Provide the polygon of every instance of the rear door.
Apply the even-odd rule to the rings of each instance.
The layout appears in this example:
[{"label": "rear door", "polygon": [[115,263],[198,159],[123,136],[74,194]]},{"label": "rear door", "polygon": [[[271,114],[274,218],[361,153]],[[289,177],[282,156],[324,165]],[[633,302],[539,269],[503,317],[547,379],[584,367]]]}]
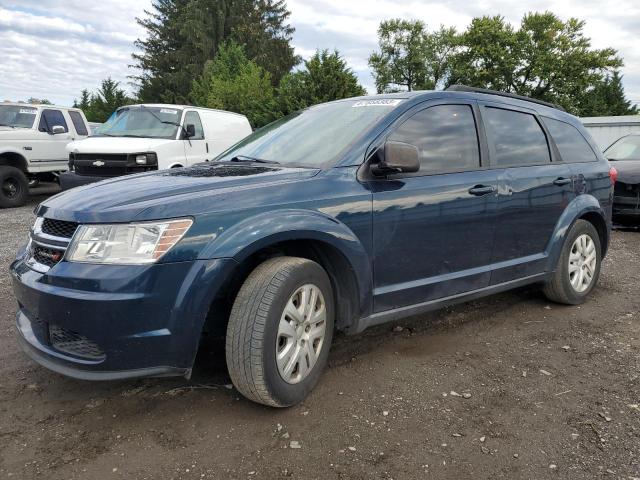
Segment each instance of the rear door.
[{"label": "rear door", "polygon": [[185,130],[188,125],[194,125],[195,131],[195,136],[188,139],[184,139],[184,131],[183,134],[183,139],[186,162],[186,166],[190,166],[208,160],[208,149],[207,140],[200,116],[197,111],[186,111],[183,123]]},{"label": "rear door", "polygon": [[491,277],[491,284],[498,284],[544,272],[552,235],[560,217],[571,200],[575,197],[571,168],[566,164],[562,163],[548,132],[537,113],[533,110],[486,102],[481,108],[490,150],[492,167],[499,173],[499,187],[494,248],[492,259],[494,270]]},{"label": "rear door", "polygon": [[373,193],[374,290],[374,310],[378,312],[446,297],[486,287],[489,283],[490,275],[489,265],[493,248],[494,223],[493,216],[496,204],[497,172],[486,168],[486,143],[478,119],[478,110],[475,102],[468,101],[434,102],[412,114],[392,131],[386,139],[415,145],[420,152],[421,166],[417,173],[398,175],[370,182]]}]

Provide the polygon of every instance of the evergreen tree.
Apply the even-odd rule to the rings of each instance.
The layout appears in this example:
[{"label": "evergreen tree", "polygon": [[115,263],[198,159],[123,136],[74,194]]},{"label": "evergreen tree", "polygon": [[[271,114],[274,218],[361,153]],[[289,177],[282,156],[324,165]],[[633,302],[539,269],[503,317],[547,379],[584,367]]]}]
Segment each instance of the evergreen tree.
[{"label": "evergreen tree", "polygon": [[605,79],[599,82],[591,89],[585,92],[581,99],[578,109],[581,116],[604,116],[635,115],[639,113],[637,106],[632,104],[626,97],[622,83],[622,77],[617,70],[612,75],[608,75]]},{"label": "evergreen tree", "polygon": [[223,41],[231,40],[244,46],[248,58],[271,73],[271,78],[274,85],[299,61],[290,45],[291,36],[294,30],[287,22],[289,14],[284,0],[154,0],[152,11],[146,11],[146,18],[136,20],[147,30],[147,38],[136,40],[136,46],[142,51],[133,55],[140,74],[134,77],[139,82],[139,98],[145,102],[159,101],[171,103],[188,103],[192,80],[202,74],[205,63],[214,57]]},{"label": "evergreen tree", "polygon": [[114,111],[119,107],[133,103],[134,99],[130,98],[125,91],[120,88],[119,83],[109,78],[103,80],[100,87],[97,92],[92,94],[86,89],[82,89],[80,101],[75,100],[73,106],[82,109],[88,121],[95,122],[105,122]]},{"label": "evergreen tree", "polygon": [[366,90],[359,84],[356,76],[337,51],[331,53],[327,50],[318,50],[309,60],[305,61],[305,69],[286,75],[282,80],[277,94],[281,112],[285,114],[319,103],[362,95],[366,94]]},{"label": "evergreen tree", "polygon": [[276,118],[275,112],[276,108],[270,73],[249,59],[244,52],[243,47],[233,42],[221,45],[215,58],[211,61],[207,62],[202,75],[194,81],[190,95],[196,105],[212,108],[216,108],[239,113],[246,115],[253,127],[262,127]]}]

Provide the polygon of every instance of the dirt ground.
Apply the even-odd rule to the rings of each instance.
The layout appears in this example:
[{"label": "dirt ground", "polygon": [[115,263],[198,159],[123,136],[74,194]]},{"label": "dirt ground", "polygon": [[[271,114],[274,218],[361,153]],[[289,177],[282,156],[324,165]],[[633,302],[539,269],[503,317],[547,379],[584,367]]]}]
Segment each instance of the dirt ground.
[{"label": "dirt ground", "polygon": [[85,479],[468,479],[640,479],[640,231],[614,231],[611,251],[604,264],[600,285],[585,306],[565,307],[549,303],[535,288],[523,289],[374,329],[355,337],[337,337],[326,373],[304,404],[285,410],[269,409],[246,401],[230,386],[221,349],[199,356],[193,380],[157,379],[107,383],[90,383],[68,379],[35,365],[22,354],[14,338],[14,305],[7,268],[33,221],[32,208],[45,196],[33,196],[29,206],[0,213],[0,478]]}]

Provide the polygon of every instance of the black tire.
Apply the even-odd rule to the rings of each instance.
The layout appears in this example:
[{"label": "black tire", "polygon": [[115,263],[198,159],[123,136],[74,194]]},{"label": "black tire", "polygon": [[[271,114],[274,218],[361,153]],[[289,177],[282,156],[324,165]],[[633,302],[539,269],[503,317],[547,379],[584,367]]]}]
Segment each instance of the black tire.
[{"label": "black tire", "polygon": [[[544,288],[544,293],[549,300],[562,304],[575,305],[583,303],[589,294],[597,284],[600,274],[602,255],[602,249],[599,235],[595,227],[590,222],[583,220],[577,220],[571,228],[566,239],[555,271],[552,280],[547,283]],[[569,258],[575,242],[581,235],[586,235],[590,237],[595,247],[596,263],[595,270],[591,282],[586,290],[581,292],[576,290],[571,283],[569,268]]]},{"label": "black tire", "polygon": [[27,178],[23,172],[17,168],[10,166],[0,166],[0,208],[12,208],[24,205],[28,196],[29,187]]},{"label": "black tire", "polygon": [[[231,311],[226,338],[226,360],[231,379],[236,388],[247,398],[255,402],[274,407],[287,407],[301,402],[316,384],[326,364],[333,334],[334,318],[334,299],[329,277],[321,266],[310,260],[294,257],[278,257],[266,261],[258,266],[249,276],[240,289]],[[326,310],[324,339],[317,355],[317,361],[303,380],[293,384],[285,381],[280,373],[276,360],[278,328],[286,303],[305,284],[312,284],[320,288]]]}]

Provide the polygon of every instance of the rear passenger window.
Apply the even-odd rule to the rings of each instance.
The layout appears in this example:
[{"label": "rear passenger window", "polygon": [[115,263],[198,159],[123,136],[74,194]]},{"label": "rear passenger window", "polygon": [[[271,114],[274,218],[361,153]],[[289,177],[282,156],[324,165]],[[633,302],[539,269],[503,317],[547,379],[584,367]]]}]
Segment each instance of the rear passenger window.
[{"label": "rear passenger window", "polygon": [[573,126],[568,123],[545,117],[543,120],[555,142],[560,152],[563,162],[567,162],[571,163],[597,161],[597,157],[588,143],[581,133]]},{"label": "rear passenger window", "polygon": [[73,123],[75,130],[78,135],[84,136],[88,135],[88,132],[81,114],[76,111],[68,111],[70,117]]},{"label": "rear passenger window", "polygon": [[420,174],[434,174],[477,169],[480,165],[479,145],[475,122],[471,107],[467,105],[439,105],[428,108],[417,113],[403,124],[390,136],[388,140],[407,143],[415,146],[419,149],[421,163]]},{"label": "rear passenger window", "polygon": [[68,132],[68,127],[63,115],[60,110],[46,109],[42,111],[39,127],[39,131],[44,132],[52,132],[53,126],[63,126],[66,132]]},{"label": "rear passenger window", "polygon": [[485,111],[486,122],[495,153],[495,163],[500,167],[535,165],[545,164],[551,161],[549,149],[546,137],[542,128],[535,117],[530,114],[486,106]]}]

